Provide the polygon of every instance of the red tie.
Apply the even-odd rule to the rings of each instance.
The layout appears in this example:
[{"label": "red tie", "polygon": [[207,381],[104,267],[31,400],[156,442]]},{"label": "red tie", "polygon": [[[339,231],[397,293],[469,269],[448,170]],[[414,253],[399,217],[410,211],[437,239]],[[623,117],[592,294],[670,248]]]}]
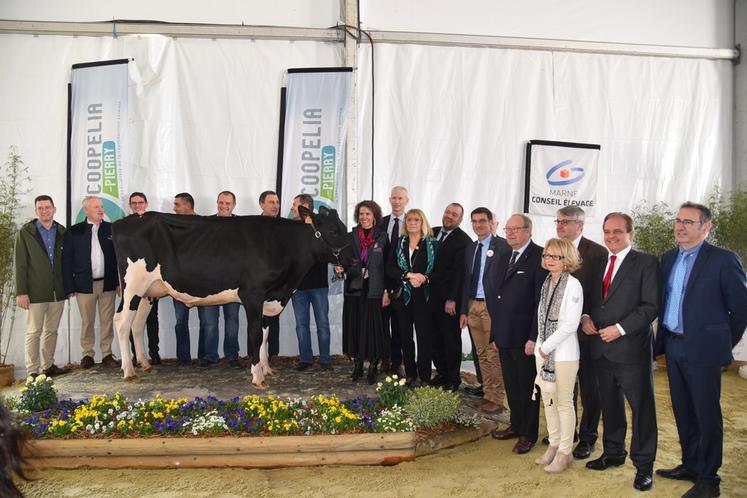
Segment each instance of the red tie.
[{"label": "red tie", "polygon": [[603,299],[607,299],[608,292],[611,282],[615,263],[616,259],[616,255],[611,255],[608,269],[603,280],[603,286],[602,293]]}]

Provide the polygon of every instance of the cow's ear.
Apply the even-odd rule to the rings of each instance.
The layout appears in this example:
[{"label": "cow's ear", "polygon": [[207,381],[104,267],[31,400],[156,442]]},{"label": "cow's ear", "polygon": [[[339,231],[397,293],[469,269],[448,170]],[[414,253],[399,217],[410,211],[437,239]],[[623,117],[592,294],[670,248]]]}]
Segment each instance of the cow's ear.
[{"label": "cow's ear", "polygon": [[313,210],[308,208],[307,207],[303,205],[299,205],[298,208],[299,217],[303,220],[307,218],[308,217],[312,217],[313,215]]}]

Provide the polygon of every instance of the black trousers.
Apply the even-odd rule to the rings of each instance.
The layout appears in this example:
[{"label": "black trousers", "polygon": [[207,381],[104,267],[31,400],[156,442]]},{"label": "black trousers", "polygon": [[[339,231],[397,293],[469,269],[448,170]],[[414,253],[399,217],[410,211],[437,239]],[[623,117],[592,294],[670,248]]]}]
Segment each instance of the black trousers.
[{"label": "black trousers", "polygon": [[651,361],[647,361],[642,364],[630,364],[616,363],[602,357],[596,360],[597,372],[602,409],[604,454],[615,457],[626,455],[625,442],[627,427],[625,400],[630,404],[632,415],[632,434],[630,456],[637,469],[652,470],[657,448],[657,427]]},{"label": "black trousers", "polygon": [[389,335],[390,350],[386,352],[386,355],[382,355],[382,360],[389,359],[392,370],[399,368],[402,364],[403,360],[403,347],[401,338],[399,321],[394,314],[392,304],[390,306],[383,308],[384,325]]},{"label": "black trousers", "polygon": [[432,339],[432,356],[438,375],[444,378],[448,385],[458,385],[462,382],[460,377],[462,344],[461,339],[461,329],[459,326],[459,315],[450,315],[445,313],[442,306],[440,310],[432,313],[433,334]]},{"label": "black trousers", "polygon": [[503,379],[510,411],[510,421],[513,431],[535,443],[538,438],[539,412],[539,396],[533,401],[532,396],[535,388],[536,368],[536,357],[526,355],[523,348],[499,348],[499,355],[501,363]]},{"label": "black trousers", "polygon": [[682,463],[684,467],[697,473],[699,481],[704,481],[714,485],[721,481],[717,473],[722,463],[723,443],[723,423],[720,403],[722,367],[700,367],[692,365],[686,359],[684,348],[684,338],[667,337],[666,352],[667,372],[669,380],[672,403],[682,454]]},{"label": "black trousers", "polygon": [[[574,389],[574,406],[576,414],[576,418],[579,422],[578,429],[579,440],[594,445],[598,437],[598,429],[601,413],[601,402],[599,394],[598,380],[596,372],[595,363],[591,356],[589,342],[588,340],[579,340],[580,354],[578,376],[578,382]],[[583,412],[581,417],[578,416],[578,398],[579,392],[583,408]]]},{"label": "black trousers", "polygon": [[278,356],[279,352],[279,338],[280,328],[279,315],[270,317],[266,316],[262,316],[262,327],[269,327],[268,340],[268,357]]},{"label": "black trousers", "polygon": [[[432,367],[431,338],[433,334],[431,314],[422,289],[413,289],[410,302],[405,306],[401,299],[392,303],[394,317],[398,323],[402,348],[402,357],[407,378],[419,378],[427,383],[431,379]],[[417,362],[416,358],[415,343],[413,339],[413,328],[414,328],[417,340]]]},{"label": "black trousers", "polygon": [[[148,341],[148,348],[149,356],[152,360],[154,356],[159,354],[159,334],[158,311],[158,299],[154,299],[151,309],[146,320],[146,326]],[[135,356],[135,348],[133,335],[131,330],[130,336],[130,340],[133,358]]]}]

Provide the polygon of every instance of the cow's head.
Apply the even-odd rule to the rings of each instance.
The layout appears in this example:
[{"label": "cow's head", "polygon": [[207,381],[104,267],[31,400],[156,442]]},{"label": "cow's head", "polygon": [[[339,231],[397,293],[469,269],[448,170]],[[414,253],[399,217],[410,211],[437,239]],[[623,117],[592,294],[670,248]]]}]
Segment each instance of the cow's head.
[{"label": "cow's head", "polygon": [[314,236],[322,241],[325,247],[324,256],[327,262],[347,268],[358,263],[348,237],[347,236],[347,229],[340,219],[336,210],[330,209],[323,206],[319,207],[319,213],[315,214],[304,206],[300,204],[299,209],[299,214],[302,219],[311,218],[311,226],[314,231]]}]

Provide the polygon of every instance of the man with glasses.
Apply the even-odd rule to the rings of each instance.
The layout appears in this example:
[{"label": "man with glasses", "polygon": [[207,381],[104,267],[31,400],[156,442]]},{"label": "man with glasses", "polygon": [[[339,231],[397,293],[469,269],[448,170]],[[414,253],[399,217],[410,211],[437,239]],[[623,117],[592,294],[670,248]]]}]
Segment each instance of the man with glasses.
[{"label": "man with glasses", "polygon": [[720,399],[722,369],[732,363],[732,348],[739,342],[747,325],[747,290],[744,271],[736,253],[712,245],[705,241],[712,227],[711,212],[706,206],[690,202],[682,204],[674,221],[674,236],[679,245],[662,256],[662,311],[655,349],[657,354],[665,353],[672,403],[682,454],[682,463],[674,468],[656,470],[657,475],[671,479],[694,481],[694,485],[683,497],[714,497],[720,494],[720,479],[717,473],[722,463],[723,441],[723,427]]},{"label": "man with glasses", "polygon": [[629,215],[613,211],[606,216],[603,225],[604,241],[610,256],[593,261],[589,287],[585,290],[584,311],[581,320],[583,332],[590,336],[590,353],[595,362],[601,402],[604,432],[602,456],[586,463],[586,468],[602,471],[610,467],[623,465],[626,459],[625,440],[627,428],[625,400],[630,404],[632,415],[632,432],[630,456],[637,470],[633,485],[639,491],[651,490],[653,467],[657,446],[657,428],[652,375],[652,324],[659,311],[659,292],[658,263],[653,255],[634,250],[631,246],[634,237],[633,222]]},{"label": "man with glasses", "polygon": [[[578,426],[578,435],[579,443],[573,451],[573,456],[577,459],[587,459],[593,451],[598,435],[598,428],[601,412],[601,405],[596,375],[590,353],[588,336],[578,326],[578,335],[580,350],[578,377],[578,387],[574,391],[574,407],[578,414],[578,395],[580,391],[583,408],[583,413]],[[585,291],[589,287],[589,283],[591,263],[598,258],[606,257],[607,251],[604,247],[590,240],[583,236],[585,216],[584,210],[577,206],[566,206],[556,211],[556,233],[558,237],[569,241],[575,246],[582,258],[582,266],[572,274],[581,284]]]},{"label": "man with glasses", "polygon": [[543,248],[532,242],[532,220],[524,214],[515,214],[507,220],[504,230],[510,250],[502,254],[498,264],[496,277],[497,287],[490,297],[492,305],[491,347],[498,349],[510,412],[510,427],[504,430],[496,430],[491,433],[492,437],[499,440],[518,439],[512,451],[518,454],[530,452],[538,439],[539,403],[537,399],[532,399],[535,385],[536,367],[534,348],[537,336],[537,309],[542,285],[548,272],[541,267]]},{"label": "man with glasses", "polygon": [[484,413],[492,414],[505,410],[505,395],[499,358],[496,350],[490,347],[491,313],[488,303],[493,300],[496,270],[499,260],[503,254],[510,251],[503,237],[491,236],[490,227],[493,217],[491,211],[483,206],[472,210],[471,217],[472,228],[478,239],[465,248],[464,266],[464,281],[461,296],[459,326],[463,328],[468,325],[471,337],[474,343],[482,373],[484,397],[473,406]]},{"label": "man with glasses", "polygon": [[[151,365],[157,365],[161,364],[161,359],[159,353],[159,334],[158,311],[158,300],[154,299],[146,321],[146,325],[148,341],[148,348]],[[141,192],[132,192],[129,197],[129,206],[130,210],[133,215],[141,216],[147,211],[148,205],[148,201],[146,195]],[[133,357],[135,357],[135,348],[133,335],[131,331],[130,338]]]}]

